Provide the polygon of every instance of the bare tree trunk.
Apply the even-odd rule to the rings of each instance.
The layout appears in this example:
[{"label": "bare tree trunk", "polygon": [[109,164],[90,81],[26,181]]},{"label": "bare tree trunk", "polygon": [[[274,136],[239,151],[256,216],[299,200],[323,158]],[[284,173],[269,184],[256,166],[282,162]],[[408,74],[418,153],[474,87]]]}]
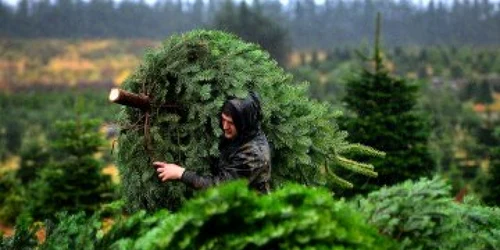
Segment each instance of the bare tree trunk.
[{"label": "bare tree trunk", "polygon": [[132,93],[118,88],[114,88],[110,91],[109,98],[111,102],[127,106],[141,109],[142,110],[149,110],[150,106],[150,102],[149,97],[144,95]]}]

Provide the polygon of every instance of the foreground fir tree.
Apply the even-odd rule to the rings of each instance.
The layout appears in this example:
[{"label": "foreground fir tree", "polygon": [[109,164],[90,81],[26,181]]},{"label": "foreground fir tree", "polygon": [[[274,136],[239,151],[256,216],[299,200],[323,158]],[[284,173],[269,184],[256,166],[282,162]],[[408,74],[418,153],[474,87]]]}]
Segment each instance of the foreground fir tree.
[{"label": "foreground fir tree", "polygon": [[340,249],[394,249],[393,241],[380,235],[374,227],[367,224],[364,217],[344,202],[334,200],[328,190],[323,188],[311,188],[295,184],[287,184],[282,188],[268,195],[261,195],[247,188],[245,182],[226,183],[202,193],[195,198],[188,201],[174,214],[163,209],[151,214],[141,211],[129,216],[115,218],[115,222],[111,229],[103,231],[98,216],[87,217],[82,214],[68,216],[64,214],[57,216],[60,222],[47,228],[47,238],[39,248],[45,250],[66,248],[70,246],[77,249],[192,249]]},{"label": "foreground fir tree", "polygon": [[[379,25],[378,23],[374,56],[371,60],[374,69],[363,69],[361,73],[352,77],[346,84],[346,95],[343,100],[346,105],[348,116],[345,120],[345,126],[350,135],[351,141],[374,147],[386,153],[386,158],[371,161],[379,174],[379,178],[368,178],[361,176],[352,179],[355,186],[352,193],[365,193],[385,185],[391,185],[409,179],[417,179],[424,176],[428,176],[433,170],[433,162],[428,150],[427,144],[430,133],[426,118],[417,110],[418,86],[414,84],[409,83],[404,79],[393,77],[384,66],[379,44]],[[376,20],[379,24],[380,17]]]},{"label": "foreground fir tree", "polygon": [[349,188],[350,183],[338,177],[335,172],[339,166],[371,176],[376,176],[372,166],[347,159],[345,153],[356,151],[374,155],[380,155],[374,149],[346,142],[346,133],[338,128],[336,120],[339,114],[327,104],[308,100],[306,86],[293,84],[292,77],[256,45],[243,42],[235,36],[216,31],[194,31],[180,36],[173,36],[164,42],[162,47],[146,54],[145,60],[135,73],[126,80],[122,87],[126,90],[143,96],[148,103],[141,108],[123,107],[120,117],[121,131],[118,141],[119,148],[117,159],[128,209],[133,212],[141,209],[154,210],[161,208],[175,209],[192,191],[184,185],[176,182],[161,183],[152,165],[153,161],[173,162],[201,174],[208,174],[210,166],[218,155],[218,139],[222,133],[219,122],[220,110],[228,96],[245,97],[251,89],[261,95],[263,112],[263,129],[271,145],[272,155],[272,184],[276,187],[289,180],[310,185],[338,185]]},{"label": "foreground fir tree", "polygon": [[467,196],[464,203],[456,203],[451,194],[451,187],[443,178],[435,177],[431,179],[423,178],[417,181],[409,180],[393,186],[380,189],[355,202],[360,212],[367,216],[369,224],[376,226],[381,233],[394,239],[399,242],[399,249],[497,249],[500,244],[500,209],[495,207],[487,207],[476,204]]}]

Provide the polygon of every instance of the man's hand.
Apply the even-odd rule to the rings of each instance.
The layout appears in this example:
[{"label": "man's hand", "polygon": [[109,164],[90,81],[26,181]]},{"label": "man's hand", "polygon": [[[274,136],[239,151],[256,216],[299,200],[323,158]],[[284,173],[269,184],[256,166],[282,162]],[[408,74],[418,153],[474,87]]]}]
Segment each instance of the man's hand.
[{"label": "man's hand", "polygon": [[157,169],[158,177],[164,182],[170,180],[177,180],[181,178],[183,173],[184,173],[185,169],[175,164],[171,164],[163,162],[154,162],[153,165]]}]

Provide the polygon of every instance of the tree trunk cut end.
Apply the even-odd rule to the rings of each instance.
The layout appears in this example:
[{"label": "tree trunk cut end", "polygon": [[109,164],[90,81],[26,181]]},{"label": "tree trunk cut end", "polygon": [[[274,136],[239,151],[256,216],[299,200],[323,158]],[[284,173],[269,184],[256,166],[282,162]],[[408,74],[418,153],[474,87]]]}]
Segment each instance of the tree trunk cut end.
[{"label": "tree trunk cut end", "polygon": [[142,110],[148,110],[150,107],[150,102],[149,97],[141,94],[137,94],[133,93],[117,88],[112,88],[109,95],[109,100],[110,102],[119,104],[130,107],[138,108]]}]

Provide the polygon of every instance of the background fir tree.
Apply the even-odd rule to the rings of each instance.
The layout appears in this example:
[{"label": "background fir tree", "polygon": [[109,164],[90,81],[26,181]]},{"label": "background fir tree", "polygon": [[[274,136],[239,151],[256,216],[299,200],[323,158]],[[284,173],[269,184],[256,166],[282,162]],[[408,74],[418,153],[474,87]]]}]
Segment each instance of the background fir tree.
[{"label": "background fir tree", "polygon": [[20,149],[19,155],[21,160],[19,168],[16,173],[16,177],[19,178],[22,184],[26,185],[33,181],[37,176],[38,171],[45,165],[46,165],[50,158],[50,154],[49,150],[47,146],[47,142],[41,129],[37,127],[36,128],[26,132],[26,136],[25,134],[22,145]]},{"label": "background fir tree", "polygon": [[57,212],[66,211],[72,213],[80,211],[93,212],[99,208],[101,203],[112,200],[112,185],[110,177],[101,173],[101,169],[102,165],[99,160],[95,159],[94,155],[103,144],[103,140],[98,131],[99,121],[79,118],[73,121],[57,122],[56,126],[59,132],[59,136],[53,143],[54,158],[41,170],[39,176],[28,189],[29,201],[27,206],[30,214],[36,219],[41,219],[52,218]]},{"label": "background fir tree", "polygon": [[433,162],[428,151],[427,143],[430,132],[428,128],[427,120],[416,108],[419,86],[407,82],[403,79],[391,76],[384,66],[379,42],[380,26],[380,13],[377,17],[377,25],[374,55],[371,59],[373,70],[367,68],[347,81],[346,95],[343,100],[346,105],[348,115],[345,120],[345,127],[349,133],[352,141],[357,142],[374,147],[386,153],[386,157],[382,159],[375,159],[371,161],[379,174],[378,178],[368,178],[361,176],[352,179],[356,187],[344,194],[348,195],[361,192],[365,193],[384,185],[391,185],[407,179],[415,179],[423,176],[427,176],[433,171]]},{"label": "background fir tree", "polygon": [[496,206],[500,206],[500,146],[498,146],[498,142],[500,138],[500,127],[497,127],[495,131],[495,136],[497,140],[497,145],[490,148],[490,162],[488,171],[489,175],[485,186],[487,191],[483,199],[488,205]]},{"label": "background fir tree", "polygon": [[150,101],[150,109],[146,111],[124,106],[120,116],[121,131],[118,141],[119,146],[117,164],[119,168],[128,210],[135,211],[140,209],[155,210],[162,208],[176,209],[192,190],[179,182],[161,183],[152,165],[153,161],[173,162],[201,174],[208,174],[210,166],[218,155],[218,140],[222,133],[220,126],[220,110],[225,100],[230,96],[245,97],[251,89],[261,95],[263,112],[263,128],[272,147],[272,184],[276,187],[287,181],[294,181],[310,185],[338,185],[349,188],[352,184],[340,178],[334,172],[338,166],[376,177],[373,166],[346,159],[345,153],[355,151],[376,155],[381,153],[368,147],[347,143],[345,131],[339,130],[336,119],[340,114],[328,104],[308,100],[306,84],[293,84],[293,78],[255,44],[245,43],[233,35],[217,31],[204,31],[200,30],[168,38],[162,47],[146,54],[144,63],[121,85],[125,90],[148,96]]},{"label": "background fir tree", "polygon": [[20,180],[16,176],[16,171],[0,171],[0,220],[3,225],[15,225],[16,219],[19,215],[20,211],[25,207],[26,201],[26,194],[25,189]]},{"label": "background fir tree", "polygon": [[477,89],[477,91],[475,96],[474,103],[476,103],[484,105],[487,117],[485,125],[487,129],[489,129],[491,134],[492,126],[492,116],[491,118],[492,113],[491,106],[494,102],[495,101],[491,84],[486,80],[482,80]]}]

